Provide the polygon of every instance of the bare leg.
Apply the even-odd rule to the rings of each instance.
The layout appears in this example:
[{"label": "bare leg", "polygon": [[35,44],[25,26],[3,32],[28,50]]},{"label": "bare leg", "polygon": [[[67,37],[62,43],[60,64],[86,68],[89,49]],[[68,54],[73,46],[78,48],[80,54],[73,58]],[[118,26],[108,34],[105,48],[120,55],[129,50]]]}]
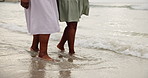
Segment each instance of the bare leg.
[{"label": "bare leg", "polygon": [[57,46],[60,50],[64,50],[64,45],[66,41],[68,41],[69,51],[69,53],[70,55],[75,53],[74,49],[74,45],[75,37],[77,26],[77,22],[67,22],[67,26],[64,31],[64,33],[60,42]]},{"label": "bare leg", "polygon": [[67,37],[68,29],[68,27],[66,27],[64,31],[63,35],[60,42],[57,46],[61,51],[62,51],[66,50],[64,49],[64,45],[67,40],[68,35]]},{"label": "bare leg", "polygon": [[31,48],[33,51],[38,52],[39,50],[38,46],[39,42],[39,35],[33,35],[33,40]]},{"label": "bare leg", "polygon": [[75,36],[77,28],[77,22],[69,22],[67,23],[68,27],[68,34],[67,32],[68,39],[69,53],[71,55],[75,53],[74,48]]},{"label": "bare leg", "polygon": [[39,37],[40,46],[40,50],[39,57],[46,60],[50,61],[54,60],[52,58],[48,56],[47,51],[48,46],[48,42],[50,34],[40,34]]}]

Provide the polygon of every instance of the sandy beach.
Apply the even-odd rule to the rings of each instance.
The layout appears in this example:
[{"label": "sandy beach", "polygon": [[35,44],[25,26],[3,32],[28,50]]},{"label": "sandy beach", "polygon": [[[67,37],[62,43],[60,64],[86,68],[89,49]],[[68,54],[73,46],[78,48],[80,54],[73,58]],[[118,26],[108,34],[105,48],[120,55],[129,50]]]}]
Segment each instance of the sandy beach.
[{"label": "sandy beach", "polygon": [[56,46],[57,42],[50,40],[48,54],[55,59],[59,60],[59,62],[48,62],[43,60],[36,57],[32,58],[28,52],[26,50],[30,48],[32,38],[31,36],[24,33],[16,32],[12,31],[2,28],[0,28],[0,37],[1,35],[0,42],[0,78],[147,78],[148,76],[148,70],[147,65],[148,67],[148,61],[147,59],[143,59],[136,57],[119,54],[113,52],[102,50],[97,50],[85,48],[82,48],[76,47],[76,55],[72,56],[68,56],[66,52],[62,54],[60,54],[58,50],[55,46]]}]

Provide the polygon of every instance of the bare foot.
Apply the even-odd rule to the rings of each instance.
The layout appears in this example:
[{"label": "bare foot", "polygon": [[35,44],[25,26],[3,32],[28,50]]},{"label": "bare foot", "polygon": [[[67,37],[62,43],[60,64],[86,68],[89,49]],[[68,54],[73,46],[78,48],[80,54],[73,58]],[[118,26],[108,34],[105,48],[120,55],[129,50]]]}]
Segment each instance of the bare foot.
[{"label": "bare foot", "polygon": [[69,52],[70,57],[71,56],[75,54],[75,52]]},{"label": "bare foot", "polygon": [[48,61],[54,61],[54,59],[53,59],[47,55],[43,55],[45,56],[38,56],[41,58]]},{"label": "bare foot", "polygon": [[37,56],[39,51],[35,50],[31,48],[30,47],[30,51],[28,51],[32,57],[36,57]]},{"label": "bare foot", "polygon": [[35,49],[31,47],[30,50],[30,51],[39,52],[40,50],[39,49]]},{"label": "bare foot", "polygon": [[57,48],[61,50],[61,52],[64,52],[65,51],[64,47],[59,44],[58,43]]}]

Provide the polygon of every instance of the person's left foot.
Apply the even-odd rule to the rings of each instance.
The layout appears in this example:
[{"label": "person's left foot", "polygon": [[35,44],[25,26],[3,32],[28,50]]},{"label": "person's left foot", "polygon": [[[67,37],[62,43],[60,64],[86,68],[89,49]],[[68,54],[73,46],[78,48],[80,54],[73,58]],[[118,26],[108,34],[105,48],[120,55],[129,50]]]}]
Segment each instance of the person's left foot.
[{"label": "person's left foot", "polygon": [[40,51],[37,47],[37,49],[32,47],[31,46],[30,51],[39,52]]},{"label": "person's left foot", "polygon": [[38,52],[33,50],[31,47],[30,50],[26,50],[31,56],[32,57],[36,57],[38,54]]},{"label": "person's left foot", "polygon": [[30,53],[32,57],[36,57],[38,54],[39,49],[38,52],[36,49],[36,51],[31,48],[30,49],[29,53]]},{"label": "person's left foot", "polygon": [[54,61],[54,59],[53,59],[47,55],[42,55],[44,56],[38,56],[41,58],[48,61]]}]

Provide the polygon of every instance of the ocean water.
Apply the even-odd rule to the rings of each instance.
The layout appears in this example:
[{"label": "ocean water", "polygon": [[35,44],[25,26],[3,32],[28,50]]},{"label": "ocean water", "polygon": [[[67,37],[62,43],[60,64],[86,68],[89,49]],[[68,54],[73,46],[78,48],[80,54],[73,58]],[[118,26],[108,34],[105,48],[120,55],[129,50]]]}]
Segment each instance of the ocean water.
[{"label": "ocean water", "polygon": [[[106,50],[117,53],[134,56],[141,58],[145,58],[148,59],[148,1],[144,0],[139,0],[135,1],[131,0],[132,1],[124,0],[114,0],[110,1],[106,0],[90,0],[90,12],[89,16],[85,16],[83,15],[79,23],[76,38],[76,47],[80,47],[93,49],[100,50]],[[24,13],[23,8],[18,4],[20,3],[7,3],[1,2],[0,5],[0,27],[8,29],[12,31],[18,31],[18,33],[27,33],[27,29],[26,26]],[[66,25],[65,23],[60,23],[61,31],[61,32],[54,34],[51,36],[51,40],[57,41],[58,42]]]}]

